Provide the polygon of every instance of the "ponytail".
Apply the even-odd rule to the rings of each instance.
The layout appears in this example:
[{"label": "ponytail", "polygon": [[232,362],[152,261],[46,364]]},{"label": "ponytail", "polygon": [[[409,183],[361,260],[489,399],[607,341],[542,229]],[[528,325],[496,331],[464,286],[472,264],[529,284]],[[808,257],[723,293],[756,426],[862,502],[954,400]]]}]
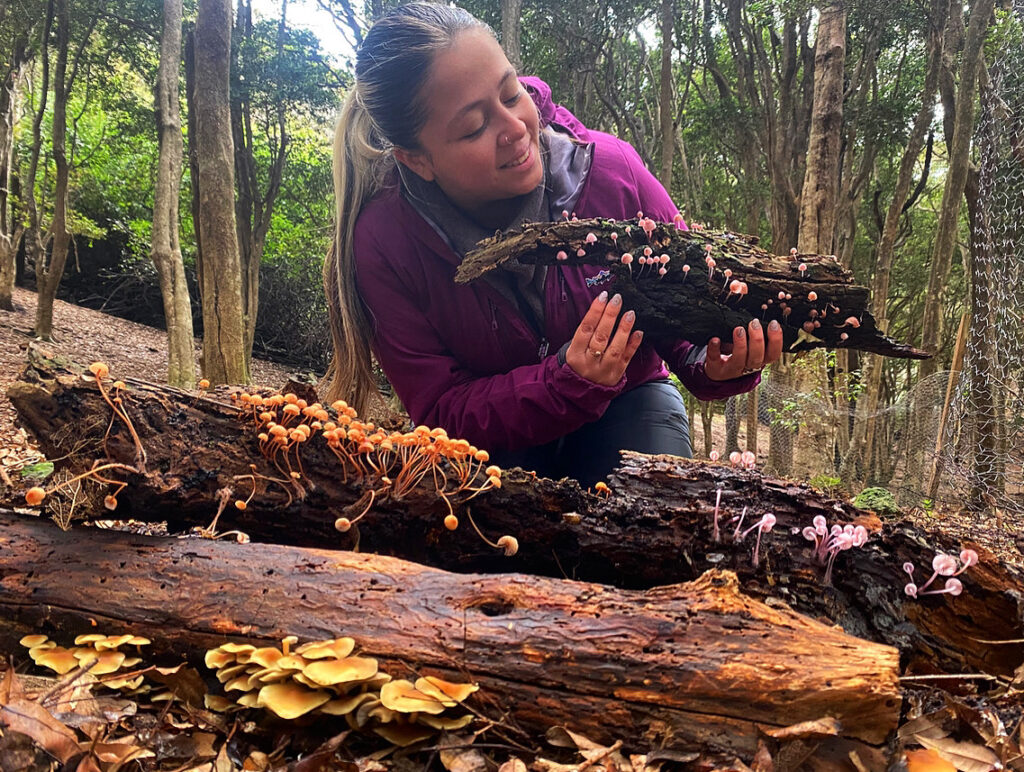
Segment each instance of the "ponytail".
[{"label": "ponytail", "polygon": [[380,136],[363,104],[357,86],[346,97],[336,130],[333,154],[333,175],[336,204],[336,221],[333,240],[324,265],[324,282],[329,314],[333,355],[325,380],[325,397],[329,402],[344,398],[359,414],[364,414],[377,389],[370,348],[371,322],[357,291],[353,247],[355,225],[362,206],[383,188],[394,165],[393,156]]}]

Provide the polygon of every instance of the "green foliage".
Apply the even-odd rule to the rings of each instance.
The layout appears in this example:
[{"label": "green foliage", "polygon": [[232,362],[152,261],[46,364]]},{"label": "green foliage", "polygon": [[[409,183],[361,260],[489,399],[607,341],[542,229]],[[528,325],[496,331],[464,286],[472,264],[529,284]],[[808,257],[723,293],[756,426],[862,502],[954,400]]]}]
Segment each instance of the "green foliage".
[{"label": "green foliage", "polygon": [[36,484],[43,481],[53,473],[54,469],[54,464],[48,461],[44,461],[27,466],[21,469],[21,476],[25,482]]},{"label": "green foliage", "polygon": [[820,474],[813,477],[809,480],[809,484],[813,487],[820,489],[826,496],[835,497],[842,487],[842,482],[840,478],[824,474]]},{"label": "green foliage", "polygon": [[899,514],[901,511],[892,493],[883,487],[870,487],[864,489],[854,498],[853,505],[859,508],[871,510],[881,515]]}]

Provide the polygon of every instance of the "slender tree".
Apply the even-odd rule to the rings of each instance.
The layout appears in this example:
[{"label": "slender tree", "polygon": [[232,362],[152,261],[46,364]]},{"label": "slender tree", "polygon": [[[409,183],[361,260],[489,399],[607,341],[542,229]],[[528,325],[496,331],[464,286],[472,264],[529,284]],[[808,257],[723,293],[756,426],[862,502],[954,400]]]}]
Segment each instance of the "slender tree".
[{"label": "slender tree", "polygon": [[182,0],[164,0],[163,26],[160,49],[160,61],[155,92],[155,112],[159,141],[159,154],[154,196],[151,255],[159,278],[168,338],[168,384],[183,388],[193,387],[196,380],[194,353],[192,312],[179,239],[178,214],[183,152],[179,92],[181,50]]},{"label": "slender tree", "polygon": [[675,136],[673,122],[673,88],[672,79],[673,25],[675,13],[674,0],[662,0],[661,15],[661,56],[659,109],[661,142],[661,165],[659,179],[666,190],[671,191],[672,171],[675,149]]},{"label": "slender tree", "polygon": [[245,321],[243,313],[241,268],[235,220],[233,151],[229,89],[232,15],[231,0],[200,0],[195,30],[194,59],[194,101],[196,117],[196,156],[198,165],[201,298],[203,313],[202,370],[211,383],[249,383],[249,373],[245,342]]},{"label": "slender tree", "polygon": [[[955,114],[951,116],[946,112],[946,120],[952,119],[953,127],[948,169],[943,190],[942,203],[931,256],[931,264],[922,325],[922,348],[937,354],[943,340],[943,309],[945,305],[945,291],[957,235],[968,172],[971,140],[974,129],[975,107],[979,66],[983,56],[983,45],[993,12],[994,0],[976,0],[972,8],[960,63],[960,77],[955,99]],[[921,379],[927,378],[938,370],[939,356],[922,361],[919,373]]]},{"label": "slender tree", "polygon": [[522,0],[501,0],[501,41],[504,52],[512,65],[519,71],[522,66],[522,56],[520,35],[521,27]]}]

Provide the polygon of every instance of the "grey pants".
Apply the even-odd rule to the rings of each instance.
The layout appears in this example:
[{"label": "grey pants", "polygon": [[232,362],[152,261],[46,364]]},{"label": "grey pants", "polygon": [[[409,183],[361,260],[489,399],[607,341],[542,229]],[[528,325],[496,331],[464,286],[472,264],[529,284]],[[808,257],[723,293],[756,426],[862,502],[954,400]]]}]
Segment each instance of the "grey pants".
[{"label": "grey pants", "polygon": [[643,384],[622,394],[613,400],[601,418],[551,443],[520,451],[491,454],[494,462],[504,467],[518,466],[553,479],[568,477],[576,479],[584,486],[590,486],[605,478],[619,463],[621,450],[632,450],[650,454],[666,453],[686,457],[692,457],[688,420],[683,399],[674,385],[667,379],[658,379]]}]

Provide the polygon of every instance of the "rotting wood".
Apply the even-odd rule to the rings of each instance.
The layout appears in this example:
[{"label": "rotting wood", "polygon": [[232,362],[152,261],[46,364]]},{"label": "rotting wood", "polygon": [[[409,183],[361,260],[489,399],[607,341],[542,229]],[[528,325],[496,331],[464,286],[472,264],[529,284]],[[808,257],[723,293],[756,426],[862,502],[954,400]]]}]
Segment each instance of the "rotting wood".
[{"label": "rotting wood", "polygon": [[[469,505],[474,520],[493,541],[505,533],[518,538],[519,552],[511,559],[485,545],[469,527],[466,507],[454,502],[462,524],[454,533],[442,525],[448,507],[427,487],[397,501],[380,497],[357,528],[343,535],[334,529],[334,519],[364,495],[362,486],[343,482],[337,460],[315,440],[302,448],[307,496],[292,499],[278,485],[262,489],[243,513],[228,505],[217,524],[220,531],[241,530],[255,541],[369,551],[458,571],[477,572],[511,571],[594,581],[633,589],[692,580],[711,567],[736,571],[746,591],[762,599],[779,598],[803,613],[837,623],[853,634],[899,647],[912,667],[1009,676],[1022,664],[1019,648],[977,643],[1023,637],[1019,599],[1024,593],[1021,564],[1005,559],[995,540],[974,529],[961,533],[942,521],[927,529],[905,518],[880,519],[827,497],[806,485],[725,466],[675,458],[625,454],[607,498],[580,489],[574,482],[548,480],[517,469],[505,473],[502,488],[475,497]],[[259,452],[254,428],[239,421],[237,408],[221,397],[204,397],[127,379],[131,387],[126,405],[149,455],[148,474],[130,477],[116,516],[166,522],[172,531],[208,526],[217,510],[218,491],[233,487],[237,496],[248,495],[250,464],[272,472]],[[43,443],[45,452],[75,471],[85,471],[97,456],[110,414],[93,381],[44,369],[41,363],[9,392],[23,422]],[[825,516],[829,524],[862,523],[872,535],[868,544],[838,556],[831,587],[822,587],[823,570],[798,530],[810,525],[815,514]],[[935,551],[957,554],[965,546],[978,550],[982,563],[962,575],[963,594],[906,598],[904,561],[916,564],[918,584],[926,580]],[[778,520],[772,532],[763,535],[758,567],[752,565],[754,534],[735,544],[735,520],[747,506],[746,527],[770,510]],[[115,459],[130,463],[135,449],[123,428],[116,424],[108,446]],[[713,540],[713,511],[721,485],[720,543]]]},{"label": "rotting wood", "polygon": [[[513,257],[524,263],[599,266],[614,278],[609,291],[622,293],[624,306],[637,312],[637,327],[656,339],[684,338],[701,344],[716,335],[731,340],[732,330],[757,318],[766,324],[774,319],[782,324],[785,351],[795,353],[823,347],[857,349],[887,356],[922,359],[931,354],[892,340],[879,331],[868,308],[868,288],[854,284],[852,275],[831,256],[804,254],[777,257],[758,246],[758,238],[715,230],[683,231],[670,224],[650,223],[646,232],[640,219],[629,221],[590,220],[532,223],[481,242],[461,263],[455,280],[468,283]],[[668,262],[641,266],[639,260],[648,246],[654,259],[667,254]],[[745,285],[743,294],[730,291],[733,281]],[[629,252],[633,262],[624,265],[620,256]],[[706,265],[708,256],[715,262],[712,269]]]},{"label": "rotting wood", "polygon": [[622,738],[632,748],[716,746],[752,754],[760,731],[831,716],[839,720],[841,735],[879,744],[896,728],[900,704],[897,650],[858,639],[780,606],[769,606],[743,595],[732,573],[714,570],[694,582],[640,592],[518,574],[485,576],[453,574],[388,557],[288,547],[152,537],[86,527],[64,532],[44,520],[0,514],[0,636],[11,651],[15,637],[30,629],[60,641],[82,632],[130,630],[153,639],[154,645],[193,657],[226,639],[268,642],[293,634],[304,640],[351,635],[366,655],[380,658],[386,670],[399,676],[413,670],[480,682],[484,692],[524,730],[537,732],[558,723],[604,743]]}]

